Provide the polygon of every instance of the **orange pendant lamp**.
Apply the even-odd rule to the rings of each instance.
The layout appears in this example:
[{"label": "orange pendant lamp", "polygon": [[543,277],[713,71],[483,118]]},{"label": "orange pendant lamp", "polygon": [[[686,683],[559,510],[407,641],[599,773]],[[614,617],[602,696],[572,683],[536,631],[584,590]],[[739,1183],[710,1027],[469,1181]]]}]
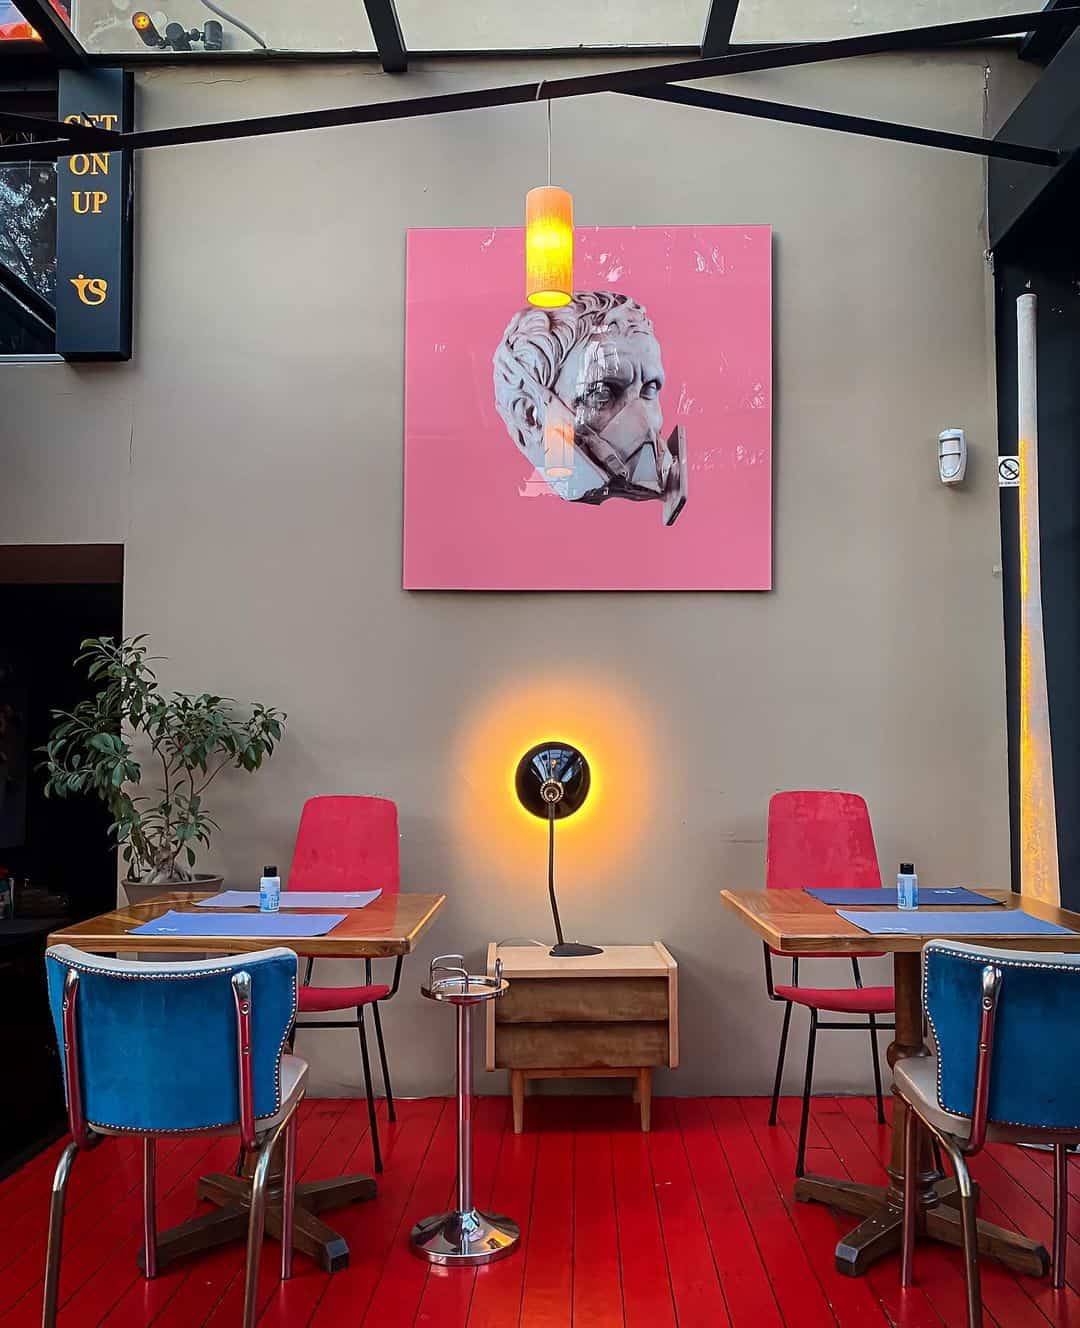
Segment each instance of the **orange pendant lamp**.
[{"label": "orange pendant lamp", "polygon": [[574,245],[572,196],[568,191],[551,185],[551,108],[548,100],[547,116],[548,184],[528,191],[526,198],[526,296],[529,303],[542,308],[560,307],[569,303],[573,293],[573,257]]}]

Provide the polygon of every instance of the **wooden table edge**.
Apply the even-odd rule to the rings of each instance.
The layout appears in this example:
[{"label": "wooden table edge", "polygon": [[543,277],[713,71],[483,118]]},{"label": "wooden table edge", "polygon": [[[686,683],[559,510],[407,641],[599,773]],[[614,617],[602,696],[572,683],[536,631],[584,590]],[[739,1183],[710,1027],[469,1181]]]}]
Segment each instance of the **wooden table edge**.
[{"label": "wooden table edge", "polygon": [[[1002,909],[1003,916],[1014,911],[1021,911],[1073,929],[1073,935],[1012,933],[1005,929],[998,935],[944,936],[867,933],[839,917],[833,906],[821,905],[822,930],[817,934],[797,936],[783,930],[785,915],[777,911],[775,923],[757,913],[743,900],[747,895],[756,896],[782,892],[720,890],[721,901],[774,950],[783,955],[812,957],[820,951],[854,953],[881,951],[889,953],[920,953],[929,941],[936,940],[1039,953],[1080,952],[1080,914],[1030,897],[988,888],[986,892],[1014,900],[1012,907]],[[804,912],[787,913],[788,918],[804,920],[817,914]],[[926,907],[924,914],[953,911],[945,907]],[[849,930],[836,930],[841,923]]]},{"label": "wooden table edge", "polygon": [[[197,953],[218,957],[229,954],[254,953],[267,949],[267,939],[293,950],[303,958],[387,958],[413,954],[417,939],[446,901],[447,895],[405,891],[400,895],[418,895],[430,898],[430,906],[405,934],[384,940],[372,936],[352,954],[342,946],[343,936],[335,939],[332,931],[324,936],[308,937],[209,937],[149,936],[135,937],[129,932],[108,936],[83,935],[78,929],[95,920],[91,918],[47,935],[47,947],[66,945],[86,953],[129,954],[136,952],[183,955]],[[155,903],[170,902],[166,894],[132,907],[145,907]],[[311,912],[335,912],[331,909],[316,910]],[[117,907],[111,913],[123,911]]]}]

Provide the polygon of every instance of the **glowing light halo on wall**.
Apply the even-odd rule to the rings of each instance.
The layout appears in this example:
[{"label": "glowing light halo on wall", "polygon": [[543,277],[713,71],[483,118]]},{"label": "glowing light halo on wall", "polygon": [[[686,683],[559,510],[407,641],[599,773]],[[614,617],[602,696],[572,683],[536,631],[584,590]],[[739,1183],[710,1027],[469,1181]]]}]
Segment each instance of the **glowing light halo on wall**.
[{"label": "glowing light halo on wall", "polygon": [[535,907],[538,863],[546,849],[547,826],[522,807],[515,788],[515,774],[522,752],[550,739],[552,732],[587,755],[592,779],[589,797],[575,815],[559,823],[560,897],[586,894],[595,884],[612,881],[633,857],[653,821],[647,811],[662,791],[668,796],[666,768],[649,717],[649,707],[632,686],[608,682],[568,682],[566,671],[554,671],[507,684],[463,716],[454,765],[465,785],[465,796],[455,792],[453,821],[458,850],[470,869],[493,873],[521,894],[523,905]]}]

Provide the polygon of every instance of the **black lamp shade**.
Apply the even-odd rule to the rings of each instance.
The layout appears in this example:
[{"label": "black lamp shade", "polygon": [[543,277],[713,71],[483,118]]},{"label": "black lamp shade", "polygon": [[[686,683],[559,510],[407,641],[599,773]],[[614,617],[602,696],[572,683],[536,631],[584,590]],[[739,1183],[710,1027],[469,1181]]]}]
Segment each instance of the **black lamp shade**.
[{"label": "black lamp shade", "polygon": [[520,758],[515,775],[515,787],[519,800],[528,811],[539,818],[564,819],[579,810],[588,796],[591,779],[589,764],[583,753],[567,743],[552,740],[535,745]]}]

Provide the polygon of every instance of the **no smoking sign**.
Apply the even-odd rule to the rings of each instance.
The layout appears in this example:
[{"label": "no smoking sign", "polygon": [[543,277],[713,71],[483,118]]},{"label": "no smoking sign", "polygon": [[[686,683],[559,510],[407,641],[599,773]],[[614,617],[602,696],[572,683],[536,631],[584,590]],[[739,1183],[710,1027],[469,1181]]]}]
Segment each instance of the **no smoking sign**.
[{"label": "no smoking sign", "polygon": [[1020,481],[1020,456],[1012,455],[1010,456],[999,456],[998,465],[998,473],[999,487],[1019,487]]}]

